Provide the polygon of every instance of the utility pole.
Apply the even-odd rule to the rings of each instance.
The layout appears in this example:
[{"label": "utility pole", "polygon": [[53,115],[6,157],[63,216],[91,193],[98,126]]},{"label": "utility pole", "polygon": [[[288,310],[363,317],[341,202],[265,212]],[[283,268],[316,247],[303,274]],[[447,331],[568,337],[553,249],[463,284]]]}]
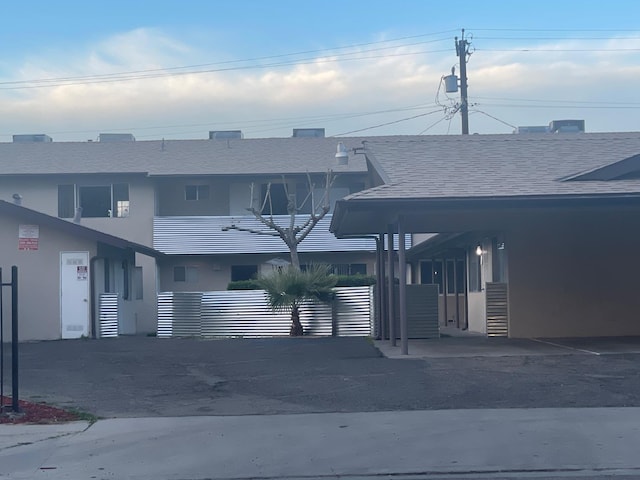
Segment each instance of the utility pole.
[{"label": "utility pole", "polygon": [[460,84],[461,102],[460,109],[462,121],[462,135],[469,135],[468,103],[467,84],[467,73],[466,68],[467,58],[469,54],[469,48],[470,43],[464,38],[464,30],[463,28],[461,38],[455,37],[455,41],[456,53],[460,60],[459,62],[460,68]]}]

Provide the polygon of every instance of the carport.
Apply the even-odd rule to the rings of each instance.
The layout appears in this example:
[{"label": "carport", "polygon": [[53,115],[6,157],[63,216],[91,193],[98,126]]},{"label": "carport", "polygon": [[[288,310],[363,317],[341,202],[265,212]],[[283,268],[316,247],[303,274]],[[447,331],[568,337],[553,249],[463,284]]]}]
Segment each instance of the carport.
[{"label": "carport", "polygon": [[[635,272],[640,268],[637,246],[640,242],[640,229],[637,225],[640,210],[640,134],[585,134],[531,137],[509,136],[436,137],[432,139],[401,139],[366,143],[365,150],[370,167],[379,176],[381,185],[337,202],[330,230],[338,236],[375,234],[390,241],[394,233],[399,237],[398,263],[400,283],[398,305],[402,354],[408,354],[406,307],[407,270],[404,243],[405,236],[433,233],[451,235],[450,245],[459,247],[454,238],[466,236],[467,261],[477,249],[480,255],[492,255],[490,239],[499,238],[506,255],[505,274],[503,279],[487,278],[484,288],[486,316],[488,311],[489,283],[504,284],[502,304],[509,338],[591,337],[640,335],[640,323],[636,315],[640,308]],[[394,258],[390,248],[378,256],[386,259],[385,268],[378,268],[380,285],[384,284],[385,271],[393,278]],[[395,300],[390,289],[377,304],[390,306],[383,310],[392,315]],[[380,316],[379,323],[387,327],[391,344],[395,346],[394,322]]]}]

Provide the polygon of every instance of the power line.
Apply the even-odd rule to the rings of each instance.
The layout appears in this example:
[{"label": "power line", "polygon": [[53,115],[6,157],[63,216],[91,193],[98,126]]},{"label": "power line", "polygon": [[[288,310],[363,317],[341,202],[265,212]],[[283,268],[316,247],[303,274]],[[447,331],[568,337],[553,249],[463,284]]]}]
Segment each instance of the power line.
[{"label": "power line", "polygon": [[[446,32],[410,36],[382,41],[364,43],[326,49],[311,50],[275,55],[192,65],[102,74],[79,76],[72,76],[0,82],[0,85],[6,85],[1,89],[33,88],[110,82],[193,74],[207,73],[279,66],[285,66],[323,62],[329,62],[354,59],[342,58],[387,50],[447,41],[451,39],[446,37],[419,42],[407,43],[344,53],[330,53],[339,50],[352,49],[364,46],[382,44],[389,44],[397,41],[435,35]],[[280,62],[264,63],[249,65],[240,65],[201,70],[202,68],[215,66],[230,65],[304,55],[312,53],[319,53],[338,58],[324,59],[319,59],[315,57]],[[431,53],[428,51],[390,54],[381,57],[386,57],[425,53]],[[354,58],[355,60],[374,58],[382,58],[379,56]],[[437,50],[432,53],[440,52]]]},{"label": "power line", "polygon": [[372,126],[360,129],[350,131],[332,135],[334,137],[341,136],[349,134],[356,133],[381,127],[399,123],[421,117],[430,115],[434,113],[437,113],[441,111],[440,109],[433,111],[401,119]]},{"label": "power line", "polygon": [[498,118],[483,111],[476,109],[472,110],[477,113],[480,113],[501,123],[508,126],[513,128],[517,128],[516,126],[509,123]]},{"label": "power line", "polygon": [[443,117],[430,125],[426,128],[420,132],[419,131],[418,135],[422,135],[423,134],[439,123],[447,119],[448,118],[447,116],[443,116]]},{"label": "power line", "polygon": [[599,49],[543,49],[533,48],[511,49],[501,49],[481,48],[477,48],[476,51],[491,52],[508,52],[531,53],[539,53],[560,52],[584,52],[588,53],[593,52],[636,52],[640,51],[640,48],[615,48],[605,49],[607,48]]}]

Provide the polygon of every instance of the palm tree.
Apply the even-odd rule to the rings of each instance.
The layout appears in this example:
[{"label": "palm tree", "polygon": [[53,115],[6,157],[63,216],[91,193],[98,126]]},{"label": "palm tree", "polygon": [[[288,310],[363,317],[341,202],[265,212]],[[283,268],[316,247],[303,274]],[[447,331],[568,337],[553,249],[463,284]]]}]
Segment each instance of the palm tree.
[{"label": "palm tree", "polygon": [[258,284],[266,293],[267,302],[274,312],[291,312],[291,321],[290,336],[304,336],[304,330],[300,320],[300,306],[307,301],[329,302],[333,296],[333,289],[337,279],[329,273],[327,266],[312,266],[304,271],[289,266],[258,279]]}]

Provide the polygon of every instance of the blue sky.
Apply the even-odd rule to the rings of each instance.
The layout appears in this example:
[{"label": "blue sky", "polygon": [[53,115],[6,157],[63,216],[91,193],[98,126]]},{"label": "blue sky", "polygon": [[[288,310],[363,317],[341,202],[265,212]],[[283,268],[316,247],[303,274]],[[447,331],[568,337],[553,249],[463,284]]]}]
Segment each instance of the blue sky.
[{"label": "blue sky", "polygon": [[[293,127],[325,127],[328,136],[353,132],[363,135],[404,134],[460,134],[460,117],[454,113],[458,97],[438,90],[441,79],[457,62],[452,40],[464,27],[474,50],[468,62],[471,133],[510,133],[516,125],[543,125],[554,119],[574,118],[585,119],[588,131],[640,131],[640,27],[640,1],[540,1],[532,2],[484,1],[315,1],[114,1],[106,2],[66,1],[23,1],[4,4],[0,32],[0,141],[10,141],[12,133],[48,133],[57,141],[94,139],[101,132],[132,132],[139,140],[163,138],[205,138],[209,130],[242,129],[247,137],[290,136]],[[116,81],[115,75],[126,74],[127,81]]]}]

